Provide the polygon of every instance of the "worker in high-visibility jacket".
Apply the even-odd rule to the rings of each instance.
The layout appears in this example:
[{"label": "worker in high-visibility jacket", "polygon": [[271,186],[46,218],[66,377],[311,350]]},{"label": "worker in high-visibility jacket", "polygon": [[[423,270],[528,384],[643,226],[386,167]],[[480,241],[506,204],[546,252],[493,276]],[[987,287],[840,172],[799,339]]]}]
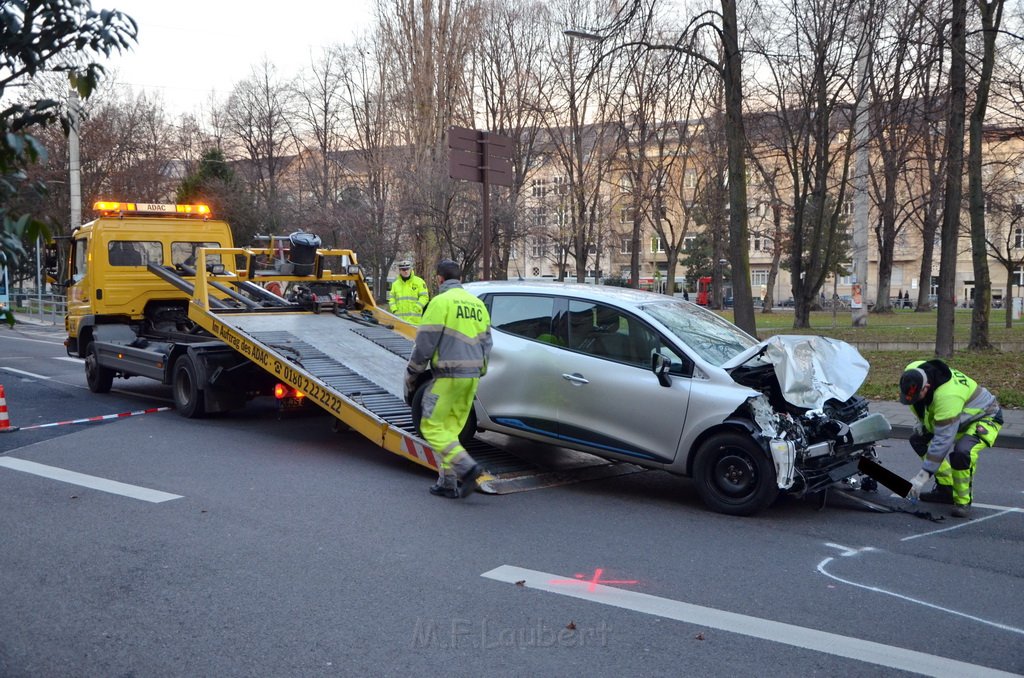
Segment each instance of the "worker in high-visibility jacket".
[{"label": "worker in high-visibility jacket", "polygon": [[[907,365],[900,379],[900,402],[909,406],[919,422],[909,443],[923,460],[923,467],[911,482],[910,496],[933,502],[953,505],[952,516],[969,518],[972,499],[972,487],[979,451],[986,447],[992,447],[1003,425],[1002,410],[995,396],[968,376],[937,359],[927,361],[919,360]],[[922,494],[920,489],[934,476],[935,488]]]},{"label": "worker in high-visibility jacket", "polygon": [[489,314],[484,303],[461,286],[461,270],[455,261],[444,259],[437,266],[438,294],[430,301],[419,325],[405,376],[405,395],[407,403],[411,403],[419,375],[429,368],[433,379],[423,397],[420,432],[439,458],[439,481],[429,489],[433,495],[461,499],[477,489],[477,481],[484,471],[460,444],[459,437],[471,410],[480,378],[485,374],[492,343]]},{"label": "worker in high-visibility jacket", "polygon": [[427,286],[424,280],[413,272],[411,260],[403,260],[398,263],[399,276],[390,287],[388,302],[390,311],[403,320],[414,325],[418,325],[429,298]]}]

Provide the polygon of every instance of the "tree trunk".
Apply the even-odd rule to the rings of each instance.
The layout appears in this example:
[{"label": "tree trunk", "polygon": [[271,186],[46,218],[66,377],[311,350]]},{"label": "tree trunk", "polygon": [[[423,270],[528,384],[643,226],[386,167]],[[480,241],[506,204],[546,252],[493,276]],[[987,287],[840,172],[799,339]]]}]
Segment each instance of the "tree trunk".
[{"label": "tree trunk", "polygon": [[983,58],[975,105],[970,116],[970,134],[968,164],[969,196],[972,252],[975,286],[975,297],[972,309],[972,320],[969,350],[990,350],[989,328],[991,301],[991,282],[985,233],[985,198],[982,174],[982,162],[983,124],[985,117],[995,58],[995,43],[1001,16],[1003,0],[976,0],[981,13],[983,31]]},{"label": "tree trunk", "polygon": [[726,135],[729,175],[730,212],[729,225],[735,324],[750,334],[756,336],[756,325],[751,290],[749,268],[747,203],[745,166],[746,139],[742,111],[742,67],[738,39],[736,0],[721,0],[723,18],[722,39],[724,50],[724,76],[726,119]]},{"label": "tree trunk", "polygon": [[954,352],[955,295],[957,251],[962,194],[963,151],[966,102],[966,0],[952,0],[951,40],[952,54],[950,65],[950,106],[947,130],[947,163],[945,201],[941,231],[940,277],[935,352],[937,357],[950,358]]}]

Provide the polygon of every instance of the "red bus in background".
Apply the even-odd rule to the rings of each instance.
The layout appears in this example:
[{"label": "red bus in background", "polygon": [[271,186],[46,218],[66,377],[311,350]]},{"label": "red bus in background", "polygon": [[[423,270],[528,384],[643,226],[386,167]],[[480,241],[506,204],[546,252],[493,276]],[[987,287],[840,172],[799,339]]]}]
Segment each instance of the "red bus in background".
[{"label": "red bus in background", "polygon": [[696,304],[703,306],[710,306],[712,287],[712,278],[708,276],[698,278],[697,287]]}]

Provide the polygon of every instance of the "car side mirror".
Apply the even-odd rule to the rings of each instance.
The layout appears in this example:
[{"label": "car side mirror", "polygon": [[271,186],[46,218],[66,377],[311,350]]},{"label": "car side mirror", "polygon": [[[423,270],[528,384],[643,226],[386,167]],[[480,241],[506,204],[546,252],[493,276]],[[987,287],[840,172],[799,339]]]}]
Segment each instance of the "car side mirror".
[{"label": "car side mirror", "polygon": [[653,352],[651,362],[652,370],[657,377],[660,385],[667,387],[671,385],[672,381],[669,372],[671,368],[671,360],[659,352]]}]

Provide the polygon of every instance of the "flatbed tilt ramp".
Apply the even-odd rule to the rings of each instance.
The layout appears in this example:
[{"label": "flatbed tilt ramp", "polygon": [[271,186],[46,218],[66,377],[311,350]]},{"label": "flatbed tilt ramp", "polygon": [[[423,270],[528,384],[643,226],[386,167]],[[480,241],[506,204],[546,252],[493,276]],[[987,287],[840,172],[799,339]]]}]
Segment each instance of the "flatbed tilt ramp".
[{"label": "flatbed tilt ramp", "polygon": [[[376,305],[356,262],[356,254],[348,250],[317,250],[314,272],[309,276],[286,276],[254,272],[254,262],[265,250],[209,248],[199,252],[193,283],[166,268],[152,271],[193,295],[188,309],[191,320],[281,381],[296,389],[348,427],[388,451],[436,471],[439,457],[416,433],[410,408],[403,400],[403,379],[416,329]],[[552,456],[550,448],[514,441],[498,446],[478,435],[466,449],[488,472],[480,486],[487,493],[504,494],[632,473],[644,470],[632,464],[611,462],[589,455],[562,450]],[[351,291],[349,304],[304,305],[266,294],[261,284],[271,280],[309,285],[328,283],[348,285]],[[221,261],[248,260],[247,270],[209,272],[205,257],[220,254]],[[325,270],[324,261],[345,261],[342,273]],[[242,300],[238,296],[264,298],[265,306]],[[488,438],[505,438],[487,433]]]}]

